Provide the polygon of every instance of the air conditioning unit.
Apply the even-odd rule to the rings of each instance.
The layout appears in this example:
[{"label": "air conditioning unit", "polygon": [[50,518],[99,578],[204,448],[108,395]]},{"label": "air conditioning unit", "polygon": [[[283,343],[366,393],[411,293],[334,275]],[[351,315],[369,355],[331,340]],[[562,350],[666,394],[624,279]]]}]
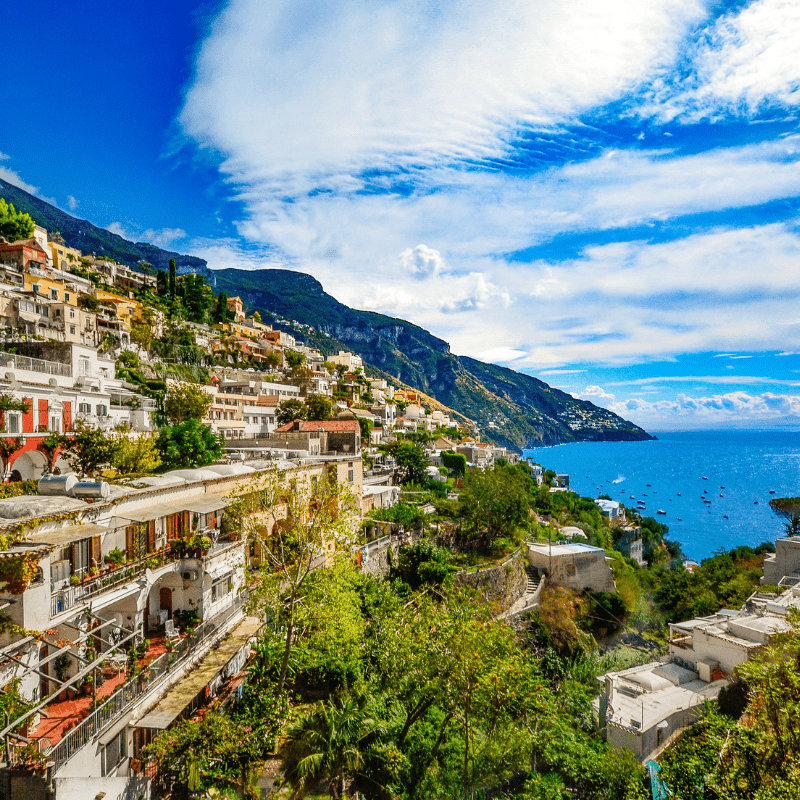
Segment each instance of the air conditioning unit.
[{"label": "air conditioning unit", "polygon": [[197,580],[199,576],[199,572],[196,570],[187,570],[182,573],[183,580],[188,581],[193,581]]}]

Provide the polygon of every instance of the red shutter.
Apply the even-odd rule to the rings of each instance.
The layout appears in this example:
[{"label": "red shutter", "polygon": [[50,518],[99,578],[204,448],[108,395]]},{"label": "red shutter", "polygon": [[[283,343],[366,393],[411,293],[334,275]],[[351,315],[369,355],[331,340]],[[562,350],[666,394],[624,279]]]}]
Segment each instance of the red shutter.
[{"label": "red shutter", "polygon": [[65,402],[63,410],[63,431],[65,432],[71,430],[71,402]]},{"label": "red shutter", "polygon": [[31,433],[34,432],[33,427],[33,398],[25,398],[25,401],[28,405],[29,411],[23,415],[23,432]]},{"label": "red shutter", "polygon": [[39,399],[38,404],[38,412],[39,426],[44,425],[46,430],[49,428],[48,410],[48,400],[44,399]]},{"label": "red shutter", "polygon": [[97,535],[92,538],[91,549],[93,565],[99,567],[102,561],[102,555],[101,536]]},{"label": "red shutter", "polygon": [[148,552],[151,553],[155,551],[156,547],[156,531],[155,520],[148,521]]},{"label": "red shutter", "polygon": [[135,558],[134,545],[135,526],[131,525],[126,527],[126,547],[128,558]]}]

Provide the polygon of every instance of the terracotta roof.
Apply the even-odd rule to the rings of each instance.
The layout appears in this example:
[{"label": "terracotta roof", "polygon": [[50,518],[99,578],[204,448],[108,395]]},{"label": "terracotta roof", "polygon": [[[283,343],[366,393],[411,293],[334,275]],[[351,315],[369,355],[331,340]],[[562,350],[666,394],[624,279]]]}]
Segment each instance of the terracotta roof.
[{"label": "terracotta roof", "polygon": [[256,406],[277,406],[280,400],[279,395],[260,395],[257,397]]},{"label": "terracotta roof", "polygon": [[280,427],[275,430],[276,433],[287,432],[294,430],[298,430],[302,432],[311,431],[342,432],[360,432],[360,424],[355,420],[336,420],[316,421],[296,420],[292,422]]}]

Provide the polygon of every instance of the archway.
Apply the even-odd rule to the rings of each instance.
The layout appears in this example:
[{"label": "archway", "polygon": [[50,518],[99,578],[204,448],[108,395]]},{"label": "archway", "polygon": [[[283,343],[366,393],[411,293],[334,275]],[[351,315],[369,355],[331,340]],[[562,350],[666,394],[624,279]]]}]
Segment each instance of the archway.
[{"label": "archway", "polygon": [[13,471],[19,473],[21,480],[36,480],[45,474],[47,467],[47,461],[44,455],[37,450],[30,450],[19,455],[14,461],[12,465]]}]

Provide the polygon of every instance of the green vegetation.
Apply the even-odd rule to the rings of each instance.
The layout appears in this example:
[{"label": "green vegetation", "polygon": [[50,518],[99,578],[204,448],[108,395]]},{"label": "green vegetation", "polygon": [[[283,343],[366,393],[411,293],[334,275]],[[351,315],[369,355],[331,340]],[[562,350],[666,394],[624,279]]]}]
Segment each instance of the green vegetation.
[{"label": "green vegetation", "polygon": [[201,420],[205,417],[212,402],[211,395],[195,384],[187,383],[179,383],[172,386],[167,395],[164,408],[167,418],[172,421],[179,423],[190,419]]},{"label": "green vegetation", "polygon": [[173,426],[164,426],[157,433],[157,445],[161,460],[161,469],[164,471],[205,466],[219,460],[224,451],[224,441],[221,435],[214,434],[209,426],[204,425],[195,419],[191,419]]},{"label": "green vegetation", "polygon": [[4,237],[11,242],[18,240],[31,238],[34,232],[35,224],[34,220],[29,214],[16,210],[13,204],[0,197],[0,236]]}]

